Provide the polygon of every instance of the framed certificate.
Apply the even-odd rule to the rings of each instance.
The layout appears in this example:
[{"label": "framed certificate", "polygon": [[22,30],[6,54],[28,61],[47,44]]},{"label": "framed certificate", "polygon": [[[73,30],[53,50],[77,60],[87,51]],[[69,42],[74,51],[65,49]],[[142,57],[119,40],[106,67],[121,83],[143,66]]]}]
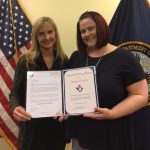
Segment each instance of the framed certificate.
[{"label": "framed certificate", "polygon": [[32,118],[46,117],[57,116],[64,114],[75,115],[87,113],[96,111],[95,110],[95,106],[96,108],[98,106],[97,93],[96,78],[95,73],[96,75],[95,67],[86,67],[82,68],[78,68],[59,71],[28,71],[27,74],[27,87],[26,106],[26,110],[31,114]]},{"label": "framed certificate", "polygon": [[96,107],[98,106],[97,93],[96,78],[95,73],[96,75],[95,67],[86,67],[84,68],[78,68],[64,71],[64,76],[63,80],[64,82],[63,86],[64,84],[63,90],[64,88],[64,102],[65,114],[69,114],[71,115],[78,114],[82,114],[92,112],[94,112]]}]

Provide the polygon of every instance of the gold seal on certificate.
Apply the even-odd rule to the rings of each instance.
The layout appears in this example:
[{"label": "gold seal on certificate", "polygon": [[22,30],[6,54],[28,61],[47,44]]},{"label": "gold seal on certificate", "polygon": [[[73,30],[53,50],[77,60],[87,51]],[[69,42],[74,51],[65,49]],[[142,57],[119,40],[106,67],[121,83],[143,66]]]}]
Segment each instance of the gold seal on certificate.
[{"label": "gold seal on certificate", "polygon": [[48,117],[57,116],[64,114],[76,115],[90,112],[94,112],[96,107],[98,106],[97,93],[97,89],[95,79],[96,81],[95,74],[95,67],[86,67],[82,68],[78,68],[59,71],[28,71],[27,74],[27,87],[26,106],[26,110],[31,114],[32,118]]}]

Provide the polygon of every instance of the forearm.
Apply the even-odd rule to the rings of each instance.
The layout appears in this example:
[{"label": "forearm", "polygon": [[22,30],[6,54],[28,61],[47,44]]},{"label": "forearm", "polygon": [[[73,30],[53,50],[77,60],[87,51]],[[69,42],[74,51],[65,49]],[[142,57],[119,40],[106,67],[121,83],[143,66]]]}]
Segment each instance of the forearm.
[{"label": "forearm", "polygon": [[24,103],[25,98],[26,86],[26,71],[27,73],[26,63],[23,58],[22,56],[19,60],[19,61],[16,68],[15,73],[14,79],[13,88],[9,96],[11,109],[13,112],[14,110],[17,106],[23,106],[25,102]]},{"label": "forearm", "polygon": [[10,102],[10,106],[12,113],[17,106],[21,106],[19,99],[15,94],[13,91],[12,91],[9,96]]},{"label": "forearm", "polygon": [[125,116],[131,114],[136,111],[145,106],[147,102],[147,95],[130,95],[121,102],[112,108],[111,111],[112,119],[121,118],[119,117]]}]

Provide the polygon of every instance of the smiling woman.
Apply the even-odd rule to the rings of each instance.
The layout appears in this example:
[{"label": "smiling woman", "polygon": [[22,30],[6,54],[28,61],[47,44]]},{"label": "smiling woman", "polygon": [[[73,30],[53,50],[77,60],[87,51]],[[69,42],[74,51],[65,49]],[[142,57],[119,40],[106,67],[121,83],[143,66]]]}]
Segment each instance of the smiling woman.
[{"label": "smiling woman", "polygon": [[[43,53],[43,57],[45,62],[48,69],[50,70],[53,64],[54,58],[54,53],[53,48],[56,42],[56,36],[53,26],[47,22],[43,23],[45,24],[42,24],[38,32],[37,33],[37,39],[40,46],[41,52]],[[51,54],[47,55],[47,52],[48,54],[50,49],[50,53]]]},{"label": "smiling woman", "polygon": [[42,25],[41,26],[37,34],[37,38],[39,42],[39,46],[40,45],[42,50],[46,49],[45,50],[53,47],[56,41],[55,32],[53,26],[47,22],[46,22]]},{"label": "smiling woman", "polygon": [[69,133],[72,140],[73,150],[133,150],[133,130],[132,121],[133,117],[132,113],[136,111],[145,106],[147,102],[148,92],[147,84],[143,70],[139,63],[136,59],[130,52],[109,43],[109,28],[105,20],[102,15],[97,12],[91,11],[87,11],[82,13],[77,23],[77,44],[78,50],[74,52],[71,56],[69,60],[69,67],[70,69],[88,66],[95,66],[96,70],[96,78],[97,88],[99,107],[94,108],[96,113],[87,113],[81,116],[74,116],[69,118]]},{"label": "smiling woman", "polygon": [[66,143],[66,139],[65,135],[66,125],[65,121],[61,123],[51,117],[39,118],[32,118],[30,114],[25,110],[26,104],[26,93],[27,81],[26,77],[27,71],[41,71],[56,70],[60,70],[65,69],[67,61],[67,57],[64,53],[60,43],[58,32],[56,25],[52,19],[48,17],[40,17],[34,24],[32,30],[32,45],[31,49],[28,53],[23,55],[19,60],[16,68],[13,88],[10,94],[10,100],[11,108],[13,115],[16,120],[20,122],[19,139],[19,144],[20,150],[45,150],[47,149],[52,150],[56,149],[57,150],[64,150]]},{"label": "smiling woman", "polygon": [[[75,38],[76,33],[75,28],[78,17],[81,13],[87,10],[94,10],[99,12],[104,15],[108,23],[111,19],[113,14],[114,14],[115,10],[118,5],[120,1],[121,0],[107,0],[103,1],[97,0],[75,0],[77,1],[71,0],[65,0],[57,1],[59,0],[54,0],[48,1],[50,0],[44,0],[44,2],[40,0],[19,0],[19,1],[22,5],[27,13],[28,17],[30,18],[31,22],[33,22],[40,16],[44,15],[49,16],[55,18],[55,22],[56,22],[60,32],[60,36],[63,40],[62,39],[62,44],[68,56],[69,56],[76,47],[76,42],[74,36]],[[68,40],[68,35],[69,37],[69,43]],[[36,3],[36,8],[35,6]]]}]

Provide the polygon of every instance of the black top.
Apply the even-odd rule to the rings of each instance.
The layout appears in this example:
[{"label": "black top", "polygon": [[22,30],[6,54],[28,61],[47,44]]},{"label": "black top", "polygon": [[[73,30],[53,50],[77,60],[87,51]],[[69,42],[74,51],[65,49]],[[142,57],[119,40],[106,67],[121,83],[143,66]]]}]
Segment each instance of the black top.
[{"label": "black top", "polygon": [[[119,48],[114,51],[102,57],[100,63],[96,68],[96,72],[98,91],[98,95],[100,107],[111,108],[123,100],[127,96],[127,92],[126,87],[132,84],[145,78],[142,68],[134,56],[129,52],[125,50]],[[70,136],[78,139],[81,147],[88,148],[91,150],[133,150],[132,146],[133,142],[132,133],[132,119],[131,114],[127,116],[113,120],[97,120],[85,118],[81,116],[73,117],[70,118],[69,129]],[[69,68],[73,68],[84,67],[86,66],[87,60],[86,56],[82,55],[76,50],[72,55],[69,61]],[[98,63],[99,58],[88,57],[88,66],[94,66]]]},{"label": "black top", "polygon": [[[19,139],[20,149],[23,150],[64,150],[66,141],[65,136],[65,122],[61,123],[54,119],[49,117],[50,118],[35,118],[30,120],[32,121],[20,122],[19,131]],[[27,71],[44,71],[48,70],[46,65],[41,54],[36,58],[35,63],[36,64],[29,64],[28,68],[26,64],[27,61],[25,56],[21,57],[17,65],[14,80],[14,85],[10,95],[10,101],[12,112],[16,106],[21,106],[25,107],[26,97],[26,84],[27,80],[26,79],[27,75]],[[51,69],[52,70],[60,70],[66,68],[67,58],[66,56],[66,59],[63,64],[61,64],[61,60],[60,58],[56,58]]]}]

